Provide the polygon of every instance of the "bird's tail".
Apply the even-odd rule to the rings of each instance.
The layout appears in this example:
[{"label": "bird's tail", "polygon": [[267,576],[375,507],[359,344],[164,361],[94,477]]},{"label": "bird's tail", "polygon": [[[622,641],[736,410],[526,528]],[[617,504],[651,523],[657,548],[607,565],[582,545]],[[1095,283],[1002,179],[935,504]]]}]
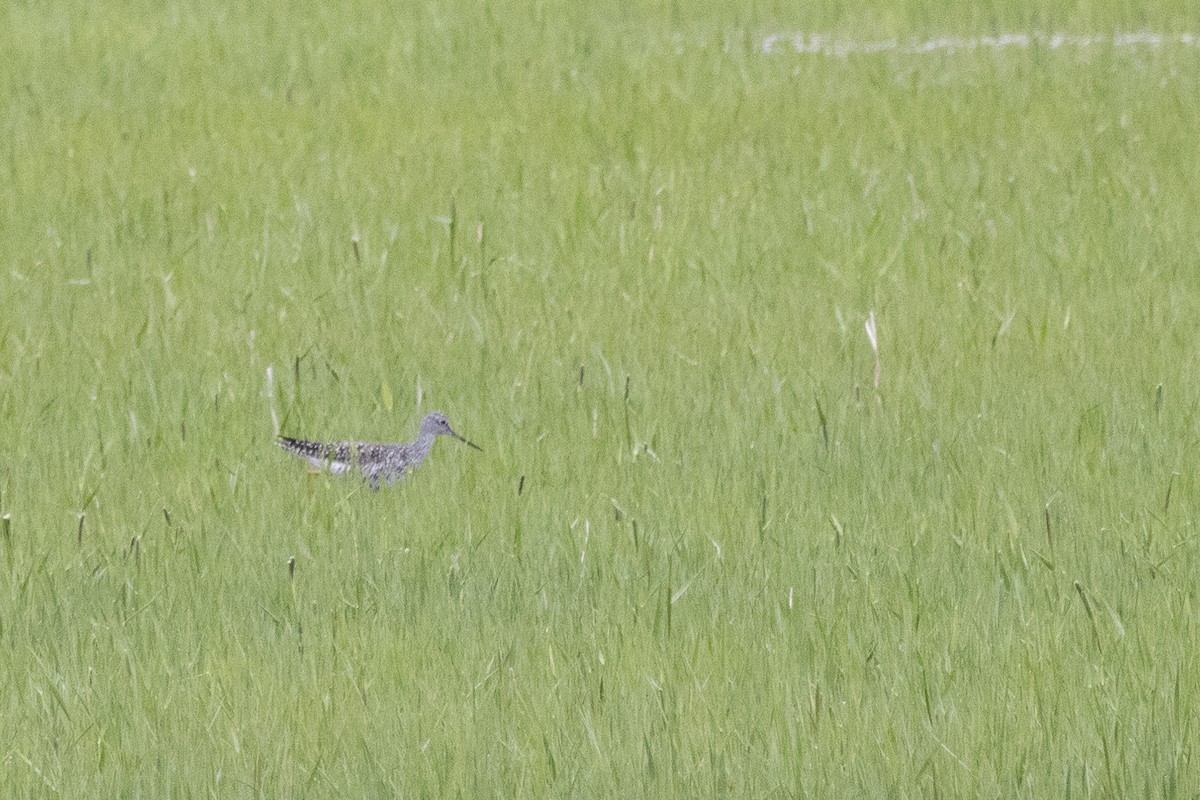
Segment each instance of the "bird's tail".
[{"label": "bird's tail", "polygon": [[324,443],[298,439],[281,435],[277,440],[277,444],[283,449],[293,454],[303,458],[320,460],[331,457],[333,453],[330,445]]}]

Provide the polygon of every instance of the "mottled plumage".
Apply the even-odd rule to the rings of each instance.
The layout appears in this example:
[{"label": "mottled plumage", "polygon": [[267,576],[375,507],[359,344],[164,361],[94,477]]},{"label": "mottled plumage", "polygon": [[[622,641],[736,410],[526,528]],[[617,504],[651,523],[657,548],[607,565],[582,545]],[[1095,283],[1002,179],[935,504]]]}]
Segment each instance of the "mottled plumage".
[{"label": "mottled plumage", "polygon": [[409,443],[336,442],[332,443],[310,441],[280,436],[278,442],[280,447],[304,459],[317,469],[328,468],[334,475],[342,475],[358,468],[373,490],[378,490],[382,483],[393,483],[421,464],[431,451],[435,438],[440,435],[449,435],[478,450],[482,449],[461,436],[451,428],[445,415],[440,412],[431,412],[423,419],[417,438]]}]

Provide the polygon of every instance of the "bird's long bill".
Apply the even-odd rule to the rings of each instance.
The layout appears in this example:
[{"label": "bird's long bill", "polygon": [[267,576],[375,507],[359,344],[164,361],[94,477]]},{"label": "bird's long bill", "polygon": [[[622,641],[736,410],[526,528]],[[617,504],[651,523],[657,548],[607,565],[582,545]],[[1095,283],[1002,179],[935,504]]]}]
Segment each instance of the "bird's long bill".
[{"label": "bird's long bill", "polygon": [[482,452],[482,448],[458,434],[456,432],[454,435],[456,438],[470,447]]}]

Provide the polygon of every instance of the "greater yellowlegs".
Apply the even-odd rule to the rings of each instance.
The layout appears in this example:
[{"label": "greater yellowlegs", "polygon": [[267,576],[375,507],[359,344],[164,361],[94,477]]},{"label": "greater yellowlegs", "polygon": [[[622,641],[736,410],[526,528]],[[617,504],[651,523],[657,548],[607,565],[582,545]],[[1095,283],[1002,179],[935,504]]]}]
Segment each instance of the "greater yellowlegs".
[{"label": "greater yellowlegs", "polygon": [[344,475],[357,467],[373,490],[378,490],[383,482],[393,483],[421,464],[431,451],[435,438],[440,435],[449,435],[477,450],[482,449],[454,431],[443,412],[431,412],[424,417],[417,438],[410,443],[318,442],[280,436],[278,442],[280,447],[306,460],[315,468],[328,468],[334,475]]}]

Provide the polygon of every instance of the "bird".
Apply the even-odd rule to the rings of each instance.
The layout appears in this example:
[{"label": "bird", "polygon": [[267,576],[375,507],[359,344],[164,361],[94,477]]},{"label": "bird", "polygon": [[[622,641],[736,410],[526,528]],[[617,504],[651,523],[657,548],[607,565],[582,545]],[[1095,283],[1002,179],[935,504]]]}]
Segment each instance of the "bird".
[{"label": "bird", "polygon": [[335,442],[319,442],[283,436],[278,437],[277,443],[283,449],[307,461],[316,469],[328,468],[334,475],[344,475],[357,468],[373,490],[377,491],[383,483],[392,484],[420,465],[429,454],[437,436],[448,435],[481,452],[480,447],[454,431],[444,413],[435,411],[424,415],[416,440],[406,443]]}]

